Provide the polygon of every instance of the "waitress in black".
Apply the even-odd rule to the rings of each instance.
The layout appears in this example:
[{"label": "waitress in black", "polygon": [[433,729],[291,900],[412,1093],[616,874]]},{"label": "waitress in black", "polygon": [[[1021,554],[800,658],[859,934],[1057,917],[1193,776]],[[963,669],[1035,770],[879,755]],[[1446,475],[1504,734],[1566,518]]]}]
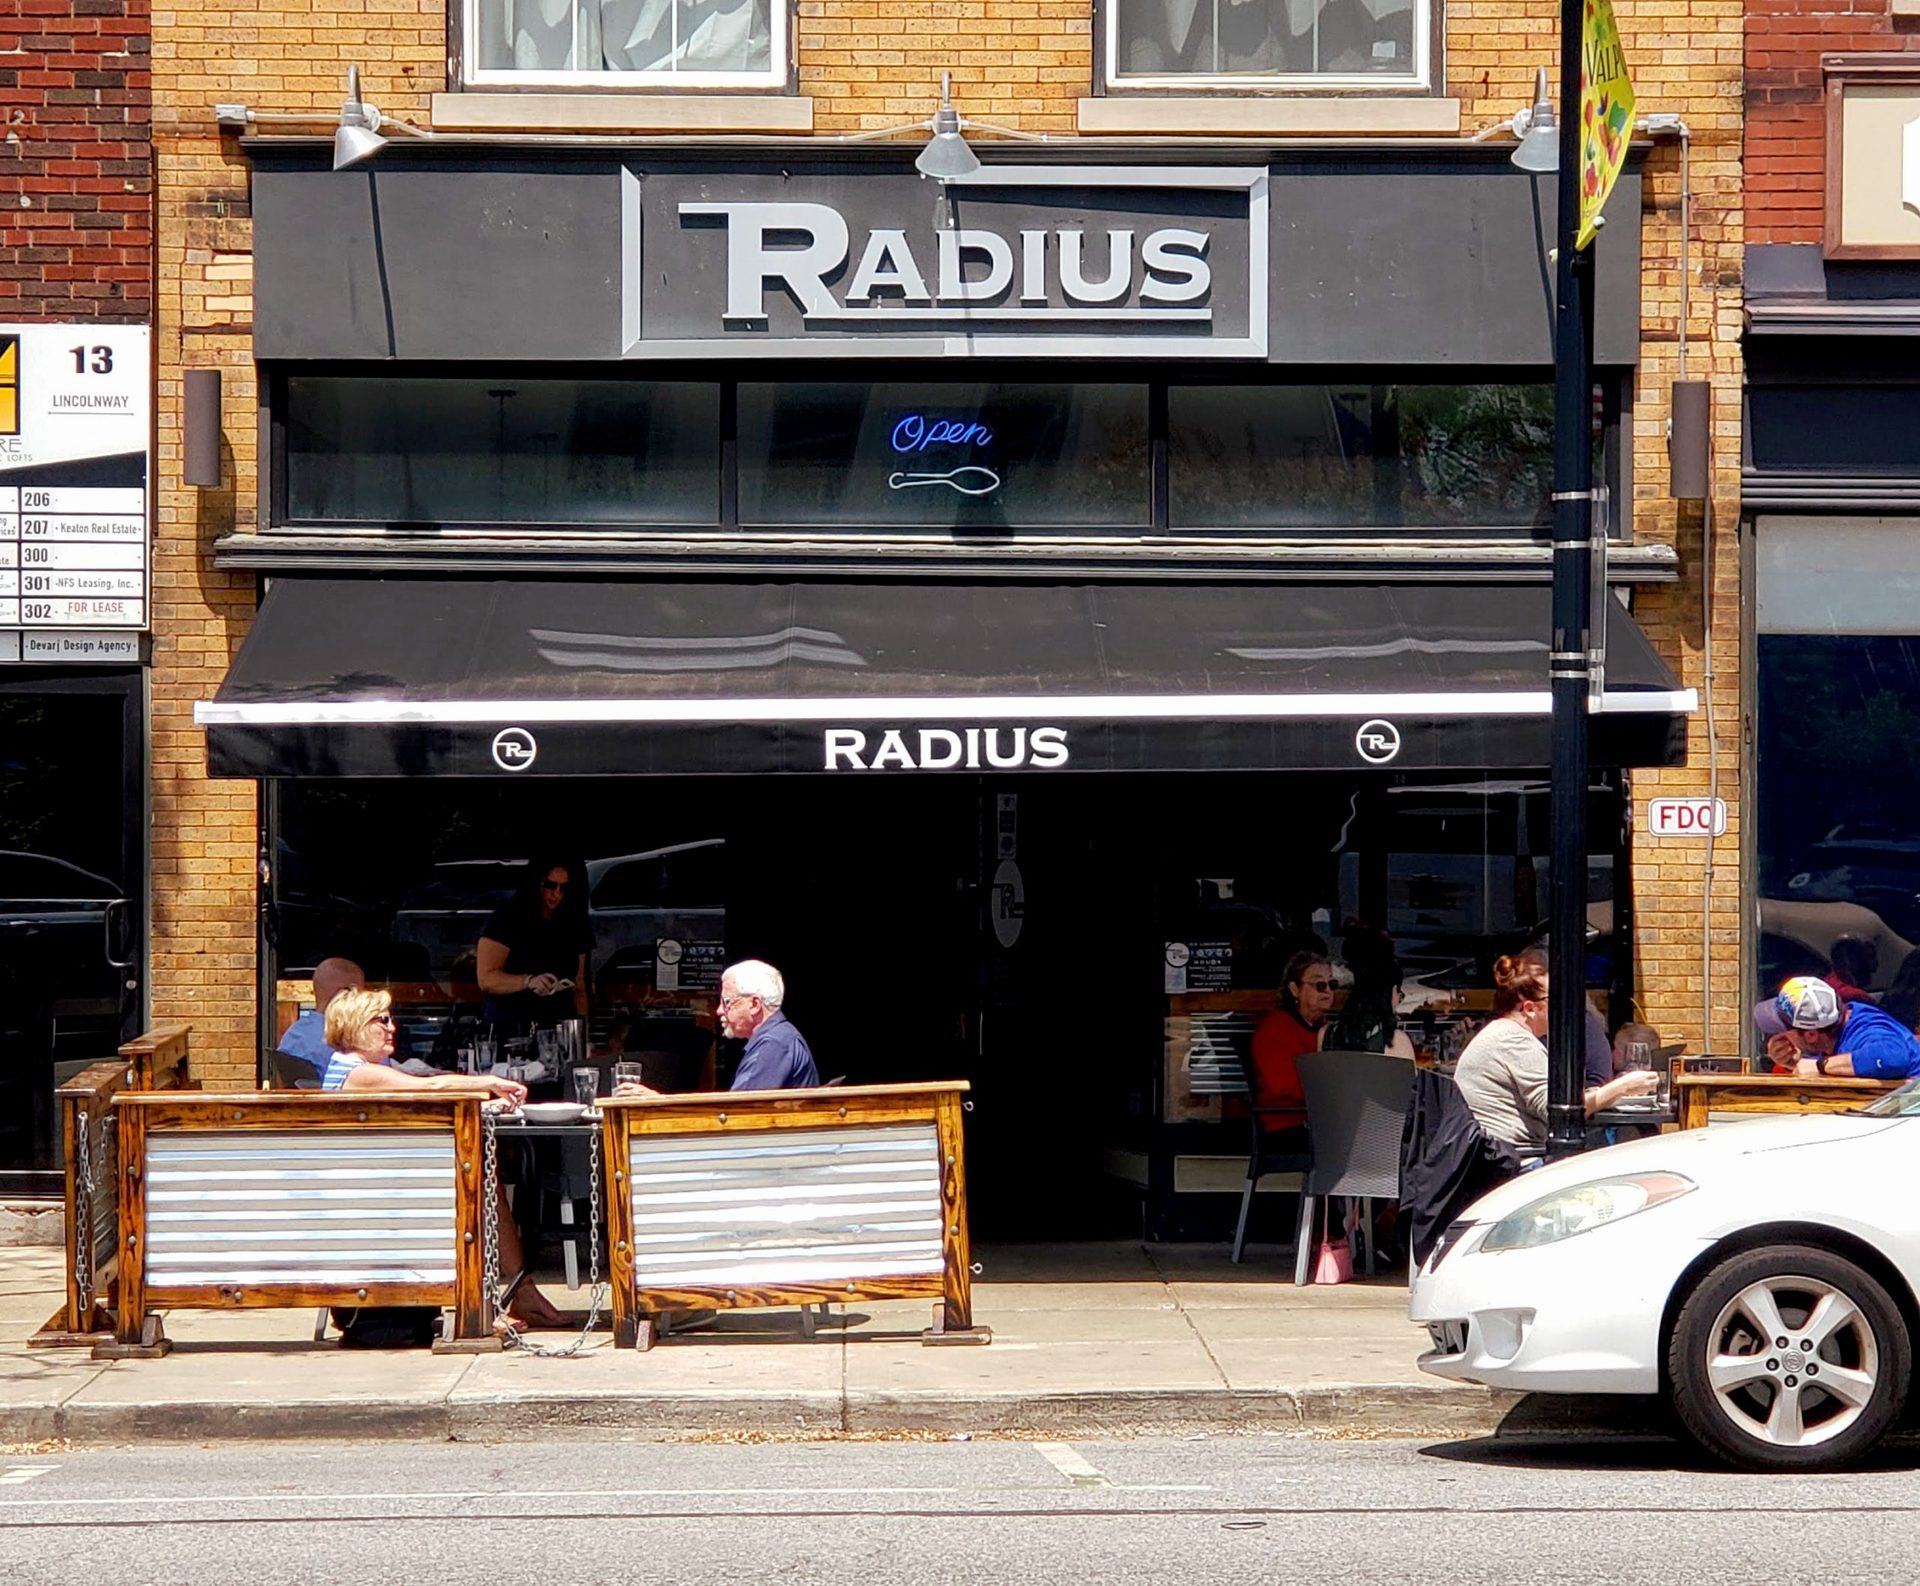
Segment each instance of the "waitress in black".
[{"label": "waitress in black", "polygon": [[568,860],[535,860],[515,896],[487,920],[477,944],[477,982],[485,995],[482,1018],[503,1036],[514,1036],[576,1016],[585,1022],[589,1011],[587,977],[588,954],[592,944],[583,867]]}]

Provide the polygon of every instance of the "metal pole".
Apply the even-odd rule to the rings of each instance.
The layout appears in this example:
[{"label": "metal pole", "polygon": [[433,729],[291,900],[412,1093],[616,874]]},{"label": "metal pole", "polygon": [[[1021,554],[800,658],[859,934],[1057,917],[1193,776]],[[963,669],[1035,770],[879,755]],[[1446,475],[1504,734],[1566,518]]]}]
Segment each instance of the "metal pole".
[{"label": "metal pole", "polygon": [[1562,0],[1556,278],[1551,688],[1551,884],[1549,967],[1549,1156],[1577,1154],[1584,1146],[1585,944],[1587,891],[1587,823],[1590,590],[1589,546],[1593,501],[1591,420],[1592,251],[1575,252],[1580,208],[1579,178],[1580,94],[1583,37],[1581,0]]}]

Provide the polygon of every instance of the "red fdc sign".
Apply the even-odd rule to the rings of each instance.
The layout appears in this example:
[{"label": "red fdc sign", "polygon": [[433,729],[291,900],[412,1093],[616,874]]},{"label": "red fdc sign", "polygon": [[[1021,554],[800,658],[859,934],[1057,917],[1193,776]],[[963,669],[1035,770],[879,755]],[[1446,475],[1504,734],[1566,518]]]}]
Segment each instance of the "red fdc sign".
[{"label": "red fdc sign", "polygon": [[1727,829],[1727,809],[1724,799],[1712,798],[1673,797],[1652,799],[1647,803],[1646,830],[1650,835],[1662,837],[1718,837]]}]

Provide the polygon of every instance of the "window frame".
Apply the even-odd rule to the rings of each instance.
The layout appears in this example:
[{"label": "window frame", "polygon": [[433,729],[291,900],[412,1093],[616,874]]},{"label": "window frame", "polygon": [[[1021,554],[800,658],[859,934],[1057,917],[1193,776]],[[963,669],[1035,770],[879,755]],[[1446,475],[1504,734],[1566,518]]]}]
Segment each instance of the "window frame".
[{"label": "window frame", "polygon": [[526,71],[482,68],[478,63],[479,0],[461,0],[447,9],[451,84],[460,90],[490,92],[523,90],[544,93],[778,92],[791,94],[797,90],[794,54],[796,0],[769,0],[769,65],[765,72],[591,71]]},{"label": "window frame", "polygon": [[[785,543],[853,546],[904,566],[924,557],[931,542],[965,541],[966,530],[741,521],[738,389],[744,383],[829,380],[834,383],[1048,383],[1048,365],[1029,360],[888,360],[848,358],[830,364],[745,359],[717,369],[713,360],[479,365],[424,361],[396,366],[355,361],[263,365],[262,538],[319,534],[423,546],[450,534],[524,542],[548,536],[618,545],[752,542],[776,553]],[[287,378],[363,377],[371,372],[387,379],[556,379],[719,382],[720,391],[718,522],[591,524],[562,520],[393,522],[296,518],[289,512]],[[1120,360],[1083,369],[1092,383],[1147,384],[1150,512],[1144,528],[1042,528],[1019,531],[1020,545],[1035,552],[1097,540],[1159,551],[1184,544],[1237,541],[1329,546],[1405,541],[1459,545],[1547,544],[1546,529],[1511,524],[1230,526],[1216,523],[1172,527],[1167,394],[1171,387],[1237,384],[1447,386],[1551,383],[1552,369],[1532,366],[1220,365]],[[1618,547],[1634,544],[1635,371],[1608,365],[1594,370],[1600,440],[1596,482],[1609,489],[1609,540]]]},{"label": "window frame", "polygon": [[1189,96],[1234,99],[1270,96],[1309,97],[1428,97],[1444,94],[1445,0],[1414,0],[1415,71],[1402,75],[1276,73],[1262,76],[1240,73],[1198,73],[1122,74],[1118,62],[1119,30],[1115,13],[1120,0],[1096,0],[1093,12],[1096,95]]}]

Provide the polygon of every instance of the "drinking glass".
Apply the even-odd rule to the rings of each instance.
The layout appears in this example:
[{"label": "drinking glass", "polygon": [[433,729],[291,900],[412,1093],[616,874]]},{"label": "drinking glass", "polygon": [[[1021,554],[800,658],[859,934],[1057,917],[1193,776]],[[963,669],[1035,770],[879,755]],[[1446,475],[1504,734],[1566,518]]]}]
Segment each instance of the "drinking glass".
[{"label": "drinking glass", "polygon": [[550,1076],[558,1072],[559,1040],[557,1030],[546,1028],[536,1031],[536,1049],[538,1058]]},{"label": "drinking glass", "polygon": [[[1656,1047],[1649,1043],[1636,1041],[1628,1043],[1624,1051],[1624,1068],[1628,1071],[1657,1071]],[[1642,1104],[1650,1106],[1664,1102],[1667,1089],[1667,1077],[1662,1073],[1659,1087],[1646,1098]]]},{"label": "drinking glass", "polygon": [[577,1102],[589,1108],[593,1107],[598,1099],[600,1069],[592,1067],[577,1067],[573,1073],[573,1083]]},{"label": "drinking glass", "polygon": [[627,1083],[644,1083],[644,1067],[639,1062],[623,1061],[613,1064],[613,1079],[615,1087]]}]

